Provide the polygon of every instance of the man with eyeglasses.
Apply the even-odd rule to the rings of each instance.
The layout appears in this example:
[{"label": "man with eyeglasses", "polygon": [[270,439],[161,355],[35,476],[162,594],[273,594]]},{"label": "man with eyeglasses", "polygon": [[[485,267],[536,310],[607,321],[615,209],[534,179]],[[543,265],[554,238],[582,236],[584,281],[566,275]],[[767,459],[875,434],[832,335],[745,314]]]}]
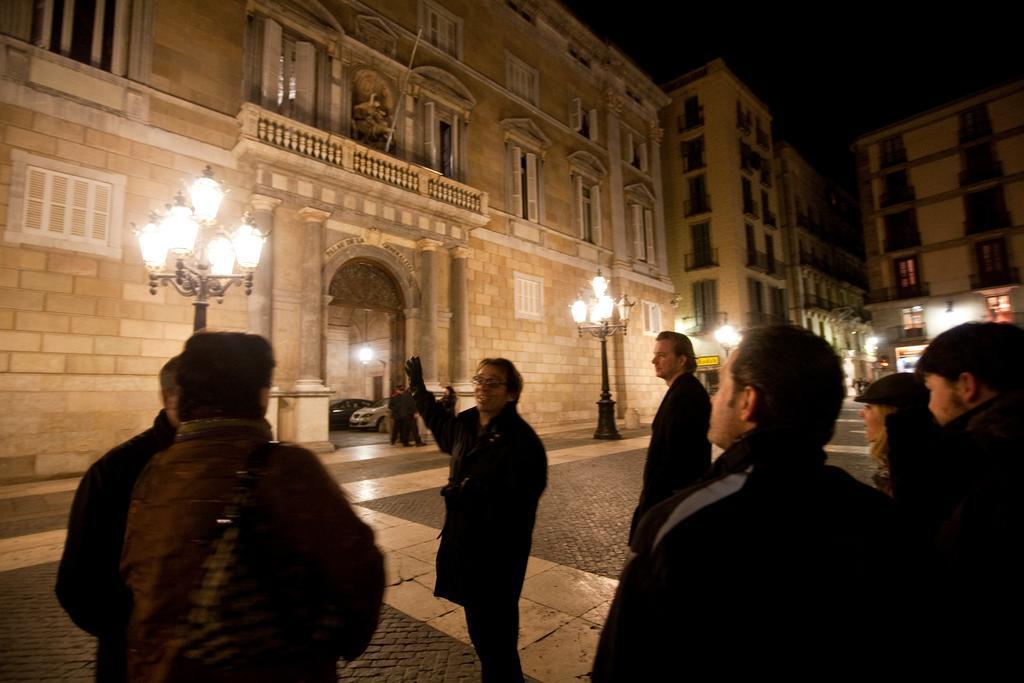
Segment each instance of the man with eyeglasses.
[{"label": "man with eyeglasses", "polygon": [[405,365],[418,411],[434,436],[440,450],[452,456],[448,483],[441,491],[447,510],[436,562],[435,595],[464,606],[469,634],[481,662],[483,682],[524,680],[518,653],[518,603],[525,575],[538,502],[546,485],[547,463],[544,447],[537,435],[516,410],[524,381],[512,362],[503,358],[483,359],[473,379],[475,407],[455,415],[450,415],[425,387],[419,357],[412,357]]}]

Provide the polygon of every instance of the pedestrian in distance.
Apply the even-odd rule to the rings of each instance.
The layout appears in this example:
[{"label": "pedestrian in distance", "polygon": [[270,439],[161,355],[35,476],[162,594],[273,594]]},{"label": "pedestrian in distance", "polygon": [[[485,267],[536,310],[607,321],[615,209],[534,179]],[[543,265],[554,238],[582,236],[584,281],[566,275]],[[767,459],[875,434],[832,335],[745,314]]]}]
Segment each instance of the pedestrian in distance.
[{"label": "pedestrian in distance", "polygon": [[159,375],[161,409],[150,428],[112,449],[89,467],[76,490],[69,519],[67,536],[57,575],[56,594],[60,603],[76,625],[97,638],[96,681],[113,683],[126,680],[126,662],[125,639],[132,599],[118,571],[132,490],[138,477],[152,457],[172,444],[178,424],[176,375],[179,357],[173,357],[161,369]]},{"label": "pedestrian in distance", "polygon": [[481,663],[483,682],[524,680],[517,648],[519,615],[518,604],[527,566],[538,502],[547,482],[547,459],[541,440],[516,410],[523,388],[522,378],[512,362],[501,357],[481,360],[473,379],[475,406],[456,415],[448,413],[425,387],[419,357],[412,357],[405,365],[417,407],[442,452],[452,455],[448,482],[442,490],[446,514],[436,561],[435,595],[464,606],[469,635]]},{"label": "pedestrian in distance", "polygon": [[[371,529],[358,519],[345,496],[315,454],[301,447],[273,442],[266,415],[275,360],[270,344],[260,336],[231,332],[199,332],[186,342],[177,373],[180,426],[173,445],[150,461],[133,490],[120,571],[133,599],[128,628],[128,680],[197,683],[208,681],[335,681],[337,658],[352,659],[364,651],[376,627],[384,588],[383,557],[375,546]],[[237,529],[239,542],[231,549],[229,529]]]},{"label": "pedestrian in distance", "polygon": [[630,525],[629,542],[633,539],[638,524],[646,512],[676,492],[696,482],[711,464],[711,448],[707,435],[711,408],[707,391],[694,375],[696,359],[691,340],[680,332],[662,331],[656,338],[652,361],[656,376],[663,380],[669,388],[662,400],[651,427],[652,433],[644,468],[642,491]]}]

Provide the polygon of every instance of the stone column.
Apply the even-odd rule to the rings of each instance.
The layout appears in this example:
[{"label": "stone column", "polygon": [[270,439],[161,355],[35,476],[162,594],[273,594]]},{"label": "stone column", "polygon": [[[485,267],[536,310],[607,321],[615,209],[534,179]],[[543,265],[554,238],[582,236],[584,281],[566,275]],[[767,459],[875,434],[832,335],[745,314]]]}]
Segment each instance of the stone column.
[{"label": "stone column", "polygon": [[329,216],[328,212],[310,207],[305,207],[298,212],[303,220],[302,237],[302,301],[300,307],[299,346],[299,371],[296,389],[301,391],[303,387],[323,388],[321,360],[323,301],[322,271],[323,235],[324,223]]},{"label": "stone column", "polygon": [[470,371],[468,353],[469,342],[468,331],[469,327],[468,296],[468,259],[471,251],[465,247],[457,247],[450,250],[451,259],[450,306],[451,312],[450,335],[451,358],[450,365],[451,380],[458,390],[469,390]]},{"label": "stone column", "polygon": [[653,210],[655,225],[656,258],[660,277],[668,278],[667,244],[663,196],[663,187],[661,173],[660,145],[663,137],[663,131],[656,123],[652,123],[649,130],[649,159],[651,176],[653,181],[655,198]]},{"label": "stone column", "polygon": [[278,199],[253,193],[250,197],[254,222],[264,234],[268,236],[264,244],[259,265],[254,273],[252,294],[249,298],[249,331],[264,337],[272,342],[273,241],[273,211],[282,201]]},{"label": "stone column", "polygon": [[429,386],[437,384],[436,341],[437,301],[436,291],[437,249],[442,243],[431,239],[421,239],[416,243],[420,253],[420,278],[421,300],[418,331],[419,352],[422,363],[425,384]]},{"label": "stone column", "polygon": [[322,282],[322,264],[324,223],[329,216],[329,212],[306,206],[298,212],[302,220],[302,294],[299,313],[299,328],[296,332],[299,344],[299,373],[293,392],[280,392],[279,427],[281,439],[297,443],[315,452],[329,452],[334,450],[329,440],[328,409],[331,392],[323,383],[322,349],[323,345],[324,296]]},{"label": "stone column", "polygon": [[620,117],[623,104],[622,96],[610,88],[606,92],[607,119],[606,134],[609,164],[609,180],[611,207],[610,223],[613,237],[613,263],[626,264],[628,240],[625,202],[623,191],[622,154],[620,136]]}]

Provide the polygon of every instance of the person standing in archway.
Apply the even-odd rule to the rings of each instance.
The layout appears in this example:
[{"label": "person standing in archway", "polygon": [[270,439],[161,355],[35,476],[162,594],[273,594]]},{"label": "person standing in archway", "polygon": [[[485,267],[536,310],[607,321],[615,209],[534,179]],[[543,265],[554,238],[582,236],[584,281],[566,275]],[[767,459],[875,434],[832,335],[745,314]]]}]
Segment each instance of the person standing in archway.
[{"label": "person standing in archway", "polygon": [[473,380],[476,406],[455,416],[446,411],[424,385],[420,358],[413,356],[405,365],[418,411],[433,434],[440,450],[452,456],[448,483],[440,492],[445,499],[446,515],[437,557],[435,595],[464,606],[469,634],[481,662],[483,682],[524,680],[518,653],[518,603],[526,571],[539,499],[546,485],[547,463],[545,448],[536,433],[516,411],[524,382],[512,362],[501,357],[481,360]]}]

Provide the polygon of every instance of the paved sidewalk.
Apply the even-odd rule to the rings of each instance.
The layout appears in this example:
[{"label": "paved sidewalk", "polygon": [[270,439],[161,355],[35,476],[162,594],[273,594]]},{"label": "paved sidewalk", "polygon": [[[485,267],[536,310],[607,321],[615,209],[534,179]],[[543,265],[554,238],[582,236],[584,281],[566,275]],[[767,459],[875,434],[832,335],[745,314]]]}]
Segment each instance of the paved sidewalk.
[{"label": "paved sidewalk", "polygon": [[[549,454],[549,486],[541,501],[521,607],[520,650],[526,674],[541,682],[579,680],[587,678],[599,635],[625,556],[629,520],[638,496],[649,427],[623,431],[622,441],[594,441],[593,424],[545,427],[539,430]],[[374,528],[378,544],[385,553],[388,585],[380,626],[367,652],[356,661],[339,664],[339,680],[426,681],[479,680],[479,666],[467,636],[463,613],[457,605],[433,597],[434,561],[444,509],[439,490],[447,479],[448,457],[431,444],[420,448],[398,448],[385,444],[352,446],[322,456],[325,466],[348,493],[360,516]],[[63,545],[67,515],[78,479],[66,479],[0,488],[0,681],[93,679],[94,640],[73,626],[53,597],[56,567]],[[865,482],[872,472],[855,403],[846,404],[829,451],[830,460]]]}]

